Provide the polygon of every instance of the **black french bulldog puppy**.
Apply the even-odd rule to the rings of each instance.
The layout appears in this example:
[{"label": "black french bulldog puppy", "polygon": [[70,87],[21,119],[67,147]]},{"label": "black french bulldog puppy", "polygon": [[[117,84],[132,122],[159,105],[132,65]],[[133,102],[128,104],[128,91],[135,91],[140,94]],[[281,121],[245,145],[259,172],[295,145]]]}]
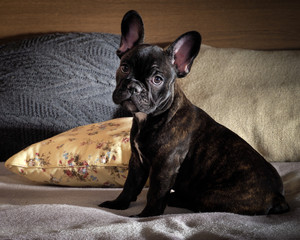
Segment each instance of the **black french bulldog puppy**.
[{"label": "black french bulldog puppy", "polygon": [[280,177],[274,168],[265,159],[240,137],[225,127],[214,121],[207,113],[195,106],[189,101],[176,83],[176,78],[185,77],[189,72],[193,62],[200,49],[201,37],[198,32],[187,32],[181,36],[165,50],[153,45],[143,44],[144,30],[142,19],[136,11],[129,11],[123,18],[121,28],[122,34],[120,46],[117,53],[121,60],[116,76],[117,85],[113,95],[114,102],[121,105],[133,114],[133,122],[131,132],[131,142],[132,154],[129,165],[129,173],[123,191],[114,201],[107,201],[98,206],[115,209],[125,209],[129,207],[131,201],[135,201],[140,193],[150,174],[150,186],[148,191],[146,208],[137,216],[142,217],[153,216],[162,214],[167,205],[186,208],[196,212],[229,212],[249,215],[282,213],[288,211],[289,207],[283,195],[283,185]]}]

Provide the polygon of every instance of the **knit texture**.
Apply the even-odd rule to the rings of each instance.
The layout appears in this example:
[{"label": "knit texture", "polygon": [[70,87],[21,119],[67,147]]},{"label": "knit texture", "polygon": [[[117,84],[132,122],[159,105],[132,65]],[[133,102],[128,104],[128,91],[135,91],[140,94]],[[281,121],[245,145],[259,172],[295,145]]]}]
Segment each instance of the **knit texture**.
[{"label": "knit texture", "polygon": [[115,73],[120,61],[115,53],[119,45],[120,37],[116,35],[95,33],[69,33],[67,34],[50,34],[6,44],[0,46],[0,161],[4,161],[10,156],[31,144],[72,128],[81,125],[104,121],[114,118],[129,115],[112,102],[112,95],[115,85]]}]

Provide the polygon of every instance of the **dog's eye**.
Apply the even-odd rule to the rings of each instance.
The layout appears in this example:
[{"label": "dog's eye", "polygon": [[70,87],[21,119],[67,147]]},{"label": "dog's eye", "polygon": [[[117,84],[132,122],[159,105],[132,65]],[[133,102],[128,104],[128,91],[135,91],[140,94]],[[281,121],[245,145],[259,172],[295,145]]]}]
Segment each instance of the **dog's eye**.
[{"label": "dog's eye", "polygon": [[121,71],[124,73],[128,73],[129,71],[129,66],[126,64],[122,64],[120,67]]},{"label": "dog's eye", "polygon": [[151,82],[155,85],[157,85],[157,86],[161,84],[163,81],[162,77],[158,76],[154,76],[156,77],[153,77]]}]

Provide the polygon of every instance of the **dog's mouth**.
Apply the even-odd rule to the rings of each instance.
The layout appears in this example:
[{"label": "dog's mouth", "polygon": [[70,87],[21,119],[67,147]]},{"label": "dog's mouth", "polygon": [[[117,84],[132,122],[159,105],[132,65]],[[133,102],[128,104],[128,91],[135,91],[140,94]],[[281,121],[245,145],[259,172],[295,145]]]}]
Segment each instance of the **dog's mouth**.
[{"label": "dog's mouth", "polygon": [[135,112],[139,112],[139,110],[132,100],[130,99],[128,99],[123,101],[120,104],[122,107],[129,111],[133,113]]},{"label": "dog's mouth", "polygon": [[133,113],[141,111],[139,110],[140,102],[135,95],[134,95],[128,91],[116,90],[115,90],[113,94],[113,101],[117,104],[121,105],[124,109]]},{"label": "dog's mouth", "polygon": [[116,104],[120,104],[123,108],[132,113],[140,112],[149,113],[149,112],[152,108],[151,107],[151,102],[147,97],[146,92],[141,94],[132,94],[132,93],[128,91],[116,90],[113,95],[113,100]]}]

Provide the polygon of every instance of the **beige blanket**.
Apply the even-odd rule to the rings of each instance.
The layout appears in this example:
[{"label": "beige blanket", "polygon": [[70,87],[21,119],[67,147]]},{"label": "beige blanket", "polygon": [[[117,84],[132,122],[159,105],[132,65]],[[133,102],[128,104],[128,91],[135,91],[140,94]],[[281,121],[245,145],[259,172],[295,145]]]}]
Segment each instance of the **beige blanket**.
[{"label": "beige blanket", "polygon": [[103,201],[115,198],[122,189],[78,188],[61,187],[45,185],[38,185],[8,171],[1,162],[0,167],[0,239],[131,239],[206,239],[273,239],[300,239],[300,163],[277,163],[273,164],[282,176],[286,192],[286,197],[291,207],[291,211],[281,215],[259,216],[248,216],[226,213],[192,213],[184,209],[168,207],[164,215],[160,216],[140,219],[126,217],[140,212],[145,204],[147,188],[144,190],[138,199],[128,210],[122,211],[103,209],[96,206]]}]

